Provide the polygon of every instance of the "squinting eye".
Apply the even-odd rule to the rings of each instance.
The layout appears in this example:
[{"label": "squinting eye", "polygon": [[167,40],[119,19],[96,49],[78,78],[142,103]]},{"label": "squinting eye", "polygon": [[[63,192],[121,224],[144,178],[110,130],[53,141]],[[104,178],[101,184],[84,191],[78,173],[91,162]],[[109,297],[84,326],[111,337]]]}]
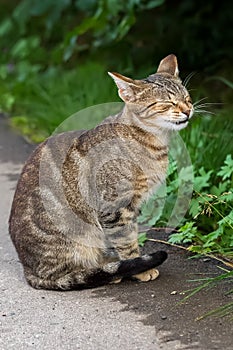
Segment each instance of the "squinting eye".
[{"label": "squinting eye", "polygon": [[192,100],[191,97],[187,96],[189,97],[186,97],[186,102],[187,102],[192,104]]},{"label": "squinting eye", "polygon": [[154,102],[152,103],[145,108],[149,108],[157,104],[157,102]]}]

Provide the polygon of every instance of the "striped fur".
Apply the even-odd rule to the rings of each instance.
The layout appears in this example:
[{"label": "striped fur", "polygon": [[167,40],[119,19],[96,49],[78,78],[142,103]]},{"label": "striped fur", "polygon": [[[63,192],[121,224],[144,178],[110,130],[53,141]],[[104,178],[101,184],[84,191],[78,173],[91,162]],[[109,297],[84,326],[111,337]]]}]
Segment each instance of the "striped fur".
[{"label": "striped fur", "polygon": [[25,276],[29,284],[36,288],[69,290],[93,287],[131,277],[144,281],[155,279],[159,275],[155,267],[161,264],[167,257],[166,252],[157,252],[148,256],[140,256],[137,238],[137,217],[141,203],[158,186],[164,181],[168,162],[167,156],[170,131],[180,129],[186,126],[193,110],[189,95],[178,77],[177,61],[174,55],[170,55],[160,62],[158,72],[142,80],[133,80],[116,73],[110,73],[118,86],[119,94],[125,103],[123,110],[117,115],[109,117],[93,130],[68,132],[50,138],[38,146],[24,166],[14,197],[9,223],[10,234],[24,268]]}]

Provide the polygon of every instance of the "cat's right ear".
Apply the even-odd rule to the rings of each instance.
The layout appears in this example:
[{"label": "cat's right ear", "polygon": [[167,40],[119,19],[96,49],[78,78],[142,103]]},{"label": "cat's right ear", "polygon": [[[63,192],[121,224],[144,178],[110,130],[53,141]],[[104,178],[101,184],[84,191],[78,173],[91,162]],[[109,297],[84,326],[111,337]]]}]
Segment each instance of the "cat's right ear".
[{"label": "cat's right ear", "polygon": [[158,68],[157,73],[167,73],[176,77],[178,77],[179,73],[178,65],[176,56],[173,54],[171,54],[167,56],[162,60],[161,61]]},{"label": "cat's right ear", "polygon": [[125,102],[134,102],[135,100],[135,93],[137,88],[138,88],[134,80],[133,80],[118,73],[112,72],[108,72],[108,74],[112,77],[116,84],[118,88],[118,93],[120,98]]}]

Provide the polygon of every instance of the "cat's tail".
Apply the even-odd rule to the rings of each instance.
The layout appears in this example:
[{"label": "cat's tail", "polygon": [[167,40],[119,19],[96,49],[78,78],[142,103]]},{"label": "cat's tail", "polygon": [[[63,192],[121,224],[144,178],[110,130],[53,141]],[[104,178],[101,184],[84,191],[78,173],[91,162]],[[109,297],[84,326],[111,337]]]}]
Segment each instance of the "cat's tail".
[{"label": "cat's tail", "polygon": [[161,264],[167,259],[167,253],[163,251],[158,251],[152,254],[145,255],[131,259],[118,261],[109,263],[100,268],[89,273],[78,270],[64,275],[56,279],[51,277],[46,279],[34,275],[29,268],[24,268],[25,276],[29,284],[33,287],[39,289],[47,289],[64,290],[81,289],[98,287],[118,280],[124,278],[129,278],[147,271],[148,270],[152,269]]},{"label": "cat's tail", "polygon": [[148,255],[144,255],[140,257],[132,258],[134,259],[123,260],[116,262],[109,263],[103,266],[103,268],[93,273],[87,277],[85,287],[88,288],[96,287],[113,282],[118,279],[134,277],[132,276],[142,273],[155,267],[162,264],[167,258],[167,253],[164,251],[158,251]]}]

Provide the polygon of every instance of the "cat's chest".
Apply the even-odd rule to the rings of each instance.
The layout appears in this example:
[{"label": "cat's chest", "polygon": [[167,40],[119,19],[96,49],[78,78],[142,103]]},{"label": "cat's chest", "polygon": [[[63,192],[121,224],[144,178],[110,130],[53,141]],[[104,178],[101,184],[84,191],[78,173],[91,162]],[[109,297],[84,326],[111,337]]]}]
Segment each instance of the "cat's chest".
[{"label": "cat's chest", "polygon": [[148,168],[146,172],[147,178],[148,190],[143,194],[142,199],[148,199],[156,190],[163,182],[165,182],[167,172],[168,162],[168,157],[164,155],[163,159],[157,160],[156,158],[153,162],[148,162]]},{"label": "cat's chest", "polygon": [[[121,151],[119,154],[119,158],[117,157],[106,163],[101,166],[98,173],[96,173],[95,181],[96,194],[97,192],[100,206],[104,213],[106,210],[105,205],[103,208],[103,203],[108,202],[107,209],[109,211],[109,202],[115,207],[122,206],[122,203],[130,203],[134,197],[134,199],[136,206],[140,205],[141,201],[145,200],[155,191],[158,186],[165,181],[168,162],[167,152],[163,151],[163,153],[159,152],[154,153],[150,151],[138,152],[133,152],[131,147],[131,152]],[[127,154],[127,158],[123,156]]]}]

